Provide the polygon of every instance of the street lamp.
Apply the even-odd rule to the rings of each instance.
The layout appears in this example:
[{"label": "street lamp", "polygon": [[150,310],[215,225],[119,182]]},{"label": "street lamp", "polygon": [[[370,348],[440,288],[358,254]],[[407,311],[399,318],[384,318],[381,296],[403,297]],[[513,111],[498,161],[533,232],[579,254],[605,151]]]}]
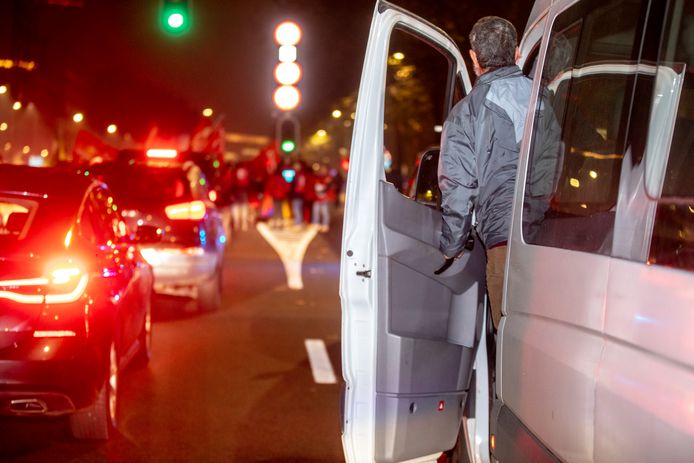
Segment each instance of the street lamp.
[{"label": "street lamp", "polygon": [[8,89],[6,85],[0,85],[0,94],[6,94]]},{"label": "street lamp", "polygon": [[82,113],[78,112],[79,113],[75,113],[72,118],[75,123],[79,123],[83,122],[84,118],[84,116]]},{"label": "street lamp", "polygon": [[296,45],[301,41],[302,35],[301,29],[294,21],[285,21],[276,26],[274,34],[275,40],[279,46],[279,59],[280,63],[276,66],[274,73],[274,77],[280,85],[275,91],[273,95],[273,100],[276,107],[283,111],[290,111],[296,108],[299,104],[301,99],[301,95],[299,91],[295,86],[301,78],[301,67],[296,63],[297,57],[297,52]]},{"label": "street lamp", "polygon": [[283,85],[276,89],[273,96],[273,100],[278,109],[285,111],[289,111],[296,108],[300,102],[300,93],[296,87],[289,85]]},{"label": "street lamp", "polygon": [[277,82],[283,85],[294,85],[300,80],[302,72],[300,67],[297,63],[293,62],[281,62],[276,66],[274,75]]},{"label": "street lamp", "polygon": [[210,117],[213,115],[213,111],[210,107],[206,108],[202,111],[202,115],[205,117]]},{"label": "street lamp", "polygon": [[338,109],[336,109],[332,111],[332,116],[334,119],[338,119],[342,116],[342,112]]},{"label": "street lamp", "polygon": [[109,124],[107,128],[107,133],[112,134],[116,133],[117,129],[117,126],[114,124]]},{"label": "street lamp", "polygon": [[21,102],[17,101],[13,103],[12,108],[12,109],[16,111],[22,108],[22,106]]},{"label": "street lamp", "polygon": [[300,42],[302,35],[301,29],[297,24],[292,21],[285,21],[277,26],[275,30],[275,40],[278,45],[289,45],[291,46],[296,45]]}]

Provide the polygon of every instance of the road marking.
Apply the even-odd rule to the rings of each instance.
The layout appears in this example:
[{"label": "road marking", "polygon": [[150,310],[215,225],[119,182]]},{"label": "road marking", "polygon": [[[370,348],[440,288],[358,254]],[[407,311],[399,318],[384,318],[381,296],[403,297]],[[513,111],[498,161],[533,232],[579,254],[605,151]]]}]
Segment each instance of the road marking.
[{"label": "road marking", "polygon": [[314,225],[308,225],[302,228],[293,228],[287,227],[281,230],[276,230],[272,229],[262,222],[259,222],[256,227],[260,233],[277,253],[280,257],[285,269],[288,287],[297,290],[303,289],[302,270],[302,261],[309,244],[317,234],[319,228]]},{"label": "road marking", "polygon": [[317,384],[335,384],[337,380],[332,367],[324,341],[319,339],[305,339],[305,344],[309,359],[314,380]]}]

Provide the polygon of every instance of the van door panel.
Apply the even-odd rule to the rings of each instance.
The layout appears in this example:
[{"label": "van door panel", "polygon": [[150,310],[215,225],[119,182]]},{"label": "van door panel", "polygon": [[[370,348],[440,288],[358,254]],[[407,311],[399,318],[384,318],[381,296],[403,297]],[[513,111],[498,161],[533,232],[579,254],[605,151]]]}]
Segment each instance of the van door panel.
[{"label": "van door panel", "polygon": [[485,256],[479,242],[440,277],[433,274],[443,261],[438,245],[441,223],[441,213],[431,207],[417,203],[399,193],[392,184],[381,181],[379,190],[380,216],[378,272],[386,283],[379,291],[379,312],[376,399],[377,461],[399,461],[449,448],[455,444],[462,406],[465,402],[474,356],[475,341],[479,338],[479,322],[483,313]]}]

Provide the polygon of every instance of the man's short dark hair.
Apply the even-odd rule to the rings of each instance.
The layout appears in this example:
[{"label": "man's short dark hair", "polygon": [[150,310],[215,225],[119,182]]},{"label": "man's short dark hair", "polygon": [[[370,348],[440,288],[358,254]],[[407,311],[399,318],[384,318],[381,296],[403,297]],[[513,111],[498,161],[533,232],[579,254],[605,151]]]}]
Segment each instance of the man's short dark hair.
[{"label": "man's short dark hair", "polygon": [[478,20],[473,27],[469,35],[470,44],[473,51],[476,53],[479,64],[483,69],[494,69],[515,64],[515,50],[517,46],[517,35],[514,25],[507,20],[496,16],[487,16]]}]

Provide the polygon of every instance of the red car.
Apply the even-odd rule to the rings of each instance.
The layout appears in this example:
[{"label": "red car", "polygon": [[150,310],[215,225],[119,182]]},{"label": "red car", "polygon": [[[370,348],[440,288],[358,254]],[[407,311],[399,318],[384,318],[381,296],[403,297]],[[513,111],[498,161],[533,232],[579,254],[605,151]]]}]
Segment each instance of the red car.
[{"label": "red car", "polygon": [[120,217],[117,204],[108,188],[91,177],[57,169],[6,165],[0,164],[0,414],[19,416],[55,416],[68,414],[73,435],[78,438],[107,439],[116,425],[119,372],[132,360],[149,361],[151,346],[151,300],[153,280],[152,271],[137,249],[136,242],[157,240],[156,229],[142,228],[134,239],[130,238]]}]

